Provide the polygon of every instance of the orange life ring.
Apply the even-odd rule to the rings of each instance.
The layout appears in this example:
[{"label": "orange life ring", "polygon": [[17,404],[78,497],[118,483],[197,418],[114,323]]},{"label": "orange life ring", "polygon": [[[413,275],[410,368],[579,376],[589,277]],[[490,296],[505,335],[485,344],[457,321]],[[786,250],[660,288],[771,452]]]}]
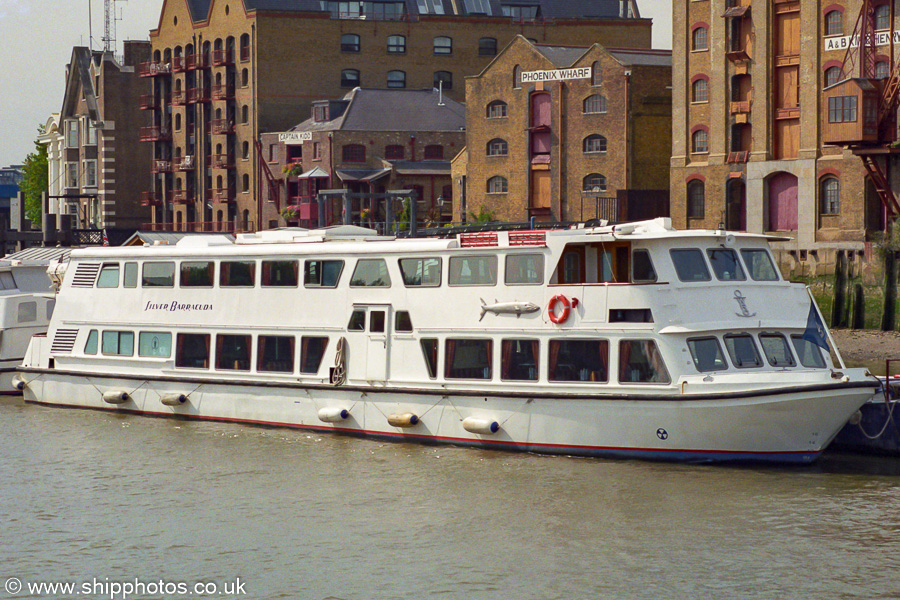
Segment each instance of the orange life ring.
[{"label": "orange life ring", "polygon": [[[554,323],[559,324],[565,323],[568,319],[570,314],[571,304],[567,297],[561,294],[558,294],[551,299],[548,305],[548,311],[550,320]],[[555,311],[557,303],[561,303],[563,308],[558,316]]]}]

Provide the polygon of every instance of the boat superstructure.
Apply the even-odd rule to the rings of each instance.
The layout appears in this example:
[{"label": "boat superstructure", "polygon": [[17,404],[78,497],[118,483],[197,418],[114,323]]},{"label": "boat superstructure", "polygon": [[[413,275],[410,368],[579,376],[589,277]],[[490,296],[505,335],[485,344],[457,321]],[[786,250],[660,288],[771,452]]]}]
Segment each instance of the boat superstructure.
[{"label": "boat superstructure", "polygon": [[879,384],[862,369],[837,369],[825,348],[823,327],[806,288],[780,278],[764,236],[706,231],[674,231],[667,218],[639,223],[558,230],[468,233],[449,239],[392,239],[355,226],[315,230],[277,230],[239,236],[235,243],[204,236],[188,237],[173,246],[85,249],[72,252],[48,334],[33,338],[21,373],[27,401],[133,412],[280,425],[364,435],[552,453],[686,460],[737,460],[812,461]]}]

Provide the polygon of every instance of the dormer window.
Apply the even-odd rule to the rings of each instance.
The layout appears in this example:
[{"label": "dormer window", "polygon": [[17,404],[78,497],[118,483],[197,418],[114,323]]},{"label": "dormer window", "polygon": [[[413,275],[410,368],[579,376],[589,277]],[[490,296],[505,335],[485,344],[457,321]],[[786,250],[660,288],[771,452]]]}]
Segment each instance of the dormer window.
[{"label": "dormer window", "polygon": [[313,120],[316,122],[323,122],[328,120],[328,106],[313,106]]},{"label": "dormer window", "polygon": [[465,6],[467,14],[478,14],[491,15],[491,9],[489,0],[465,0]]},{"label": "dormer window", "polygon": [[418,9],[420,14],[438,14],[442,15],[445,14],[442,0],[417,0]]},{"label": "dormer window", "polygon": [[533,19],[538,17],[539,7],[537,6],[529,6],[507,5],[503,4],[502,7],[502,12],[503,16],[519,19]]}]

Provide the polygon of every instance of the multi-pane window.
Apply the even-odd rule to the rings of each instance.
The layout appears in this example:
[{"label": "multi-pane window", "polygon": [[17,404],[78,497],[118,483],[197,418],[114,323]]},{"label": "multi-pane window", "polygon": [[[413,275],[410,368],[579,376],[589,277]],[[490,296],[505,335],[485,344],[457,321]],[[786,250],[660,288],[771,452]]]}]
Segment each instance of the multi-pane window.
[{"label": "multi-pane window", "polygon": [[857,120],[857,96],[839,96],[829,98],[828,107],[828,118],[830,123],[853,122]]},{"label": "multi-pane window", "polygon": [[592,63],[591,72],[591,86],[600,86],[602,83],[602,70],[599,61],[597,61]]},{"label": "multi-pane window", "polygon": [[452,38],[444,36],[434,37],[434,43],[433,50],[434,54],[452,54]]},{"label": "multi-pane window", "polygon": [[695,131],[692,135],[692,153],[708,153],[709,149],[708,144],[708,132],[702,129]]},{"label": "multi-pane window", "polygon": [[890,29],[890,20],[891,8],[888,2],[875,7],[874,15],[875,19],[875,30],[885,30]]},{"label": "multi-pane window", "polygon": [[583,191],[592,192],[603,192],[607,191],[607,180],[604,175],[596,173],[592,173],[583,178]]},{"label": "multi-pane window", "polygon": [[824,77],[824,83],[825,87],[833,85],[839,82],[841,73],[841,67],[833,66],[826,69]]},{"label": "multi-pane window", "polygon": [[396,70],[392,70],[387,73],[387,88],[406,88],[406,74],[404,71]]},{"label": "multi-pane window", "polygon": [[500,118],[507,117],[507,113],[508,107],[507,103],[500,100],[497,100],[492,102],[488,105],[486,114],[487,118]]},{"label": "multi-pane window", "polygon": [[103,331],[101,350],[102,354],[109,355],[132,356],[134,347],[134,333],[129,331]]},{"label": "multi-pane window", "polygon": [[433,80],[433,85],[434,89],[439,89],[448,90],[453,88],[453,80],[452,73],[448,71],[438,71],[434,73]]},{"label": "multi-pane window", "polygon": [[605,153],[607,150],[607,140],[605,137],[598,134],[592,134],[584,139],[583,144],[583,149],[584,153]]},{"label": "multi-pane window", "polygon": [[690,218],[703,218],[705,210],[705,185],[703,181],[697,180],[692,180],[687,187],[687,216]]},{"label": "multi-pane window", "polygon": [[66,147],[71,148],[77,148],[79,140],[78,137],[78,121],[74,120],[66,121]]},{"label": "multi-pane window", "polygon": [[79,167],[77,162],[67,162],[65,170],[66,174],[66,188],[79,188]]},{"label": "multi-pane window", "polygon": [[97,130],[92,120],[88,118],[85,122],[86,136],[86,145],[97,145]]},{"label": "multi-pane window", "polygon": [[358,53],[360,50],[360,39],[359,35],[353,34],[343,34],[341,37],[341,52],[349,52]]},{"label": "multi-pane window", "polygon": [[385,148],[385,159],[403,159],[405,154],[405,149],[403,145],[395,144],[393,145],[387,145]]},{"label": "multi-pane window", "polygon": [[583,103],[583,114],[598,114],[607,112],[607,102],[606,97],[598,94],[594,94],[586,98]]},{"label": "multi-pane window", "polygon": [[406,53],[406,37],[401,35],[393,35],[388,37],[387,44],[387,51],[390,53]]},{"label": "multi-pane window", "polygon": [[338,285],[344,264],[343,260],[335,259],[330,260],[309,260],[305,261],[304,272],[304,287],[315,287],[334,288]]},{"label": "multi-pane window", "polygon": [[342,147],[342,160],[345,162],[365,162],[366,158],[366,149],[364,145],[360,144],[347,144]]},{"label": "multi-pane window", "polygon": [[492,14],[489,0],[465,0],[466,13],[471,14],[481,14],[490,15]]},{"label": "multi-pane window", "polygon": [[889,75],[889,62],[881,60],[883,61],[877,61],[875,64],[874,74],[876,79],[886,79]]},{"label": "multi-pane window", "polygon": [[432,144],[430,145],[426,145],[424,149],[424,160],[442,160],[444,157],[444,149],[442,145],[436,144]]},{"label": "multi-pane window", "polygon": [[709,85],[707,79],[697,79],[692,86],[692,101],[696,103],[703,103],[708,102]]},{"label": "multi-pane window", "polygon": [[526,6],[506,5],[502,5],[502,15],[504,16],[522,19],[533,19],[538,16],[539,8],[538,6]]},{"label": "multi-pane window", "polygon": [[488,142],[487,149],[487,156],[504,156],[508,154],[508,145],[506,141],[502,139],[496,138]]},{"label": "multi-pane window", "polygon": [[507,179],[501,176],[495,176],[488,179],[487,184],[487,193],[508,193],[508,184]]},{"label": "multi-pane window", "polygon": [[703,51],[708,50],[708,30],[704,27],[698,27],[693,31],[692,38],[692,50],[697,51]]},{"label": "multi-pane window", "polygon": [[839,180],[834,177],[826,177],[821,184],[821,210],[822,214],[839,214],[840,202],[839,204],[840,189]]},{"label": "multi-pane window", "polygon": [[485,38],[480,38],[478,42],[478,52],[480,56],[493,56],[497,54],[497,40],[494,38],[487,37]]},{"label": "multi-pane window", "polygon": [[358,70],[354,69],[345,69],[341,71],[340,86],[344,88],[352,88],[360,86],[360,75]]},{"label": "multi-pane window", "polygon": [[418,9],[420,14],[444,14],[444,8],[441,0],[417,0]]},{"label": "multi-pane window", "polygon": [[825,36],[839,35],[843,34],[843,14],[838,10],[831,10],[825,16]]}]

